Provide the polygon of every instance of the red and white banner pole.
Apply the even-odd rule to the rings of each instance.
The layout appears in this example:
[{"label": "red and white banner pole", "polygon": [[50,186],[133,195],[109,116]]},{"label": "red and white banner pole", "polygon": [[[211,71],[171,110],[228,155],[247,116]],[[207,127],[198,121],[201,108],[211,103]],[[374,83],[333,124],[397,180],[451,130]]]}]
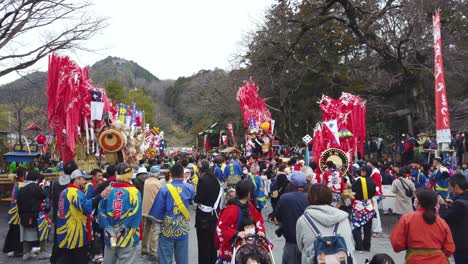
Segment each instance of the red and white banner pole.
[{"label": "red and white banner pole", "polygon": [[236,146],[235,138],[234,136],[233,127],[232,123],[228,123],[227,126],[228,129],[231,137],[233,146]]},{"label": "red and white banner pole", "polygon": [[440,13],[438,9],[433,19],[434,48],[435,62],[434,68],[435,86],[435,100],[436,122],[436,128],[437,142],[438,144],[451,142],[450,119],[449,112],[448,99],[446,93],[446,86],[444,76],[444,72],[442,50],[441,36],[440,17]]}]

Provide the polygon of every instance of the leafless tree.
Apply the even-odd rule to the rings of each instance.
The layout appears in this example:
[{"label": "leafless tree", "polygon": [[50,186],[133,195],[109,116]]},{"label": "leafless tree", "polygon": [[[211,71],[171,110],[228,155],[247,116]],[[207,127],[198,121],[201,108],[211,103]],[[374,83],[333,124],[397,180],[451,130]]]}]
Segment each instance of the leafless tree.
[{"label": "leafless tree", "polygon": [[30,67],[42,58],[55,51],[64,50],[87,50],[81,44],[82,41],[90,39],[95,34],[106,26],[106,20],[103,18],[95,18],[88,14],[87,10],[91,6],[90,2],[78,0],[2,0],[0,3],[0,64],[2,67],[0,70],[0,77],[9,73]]}]

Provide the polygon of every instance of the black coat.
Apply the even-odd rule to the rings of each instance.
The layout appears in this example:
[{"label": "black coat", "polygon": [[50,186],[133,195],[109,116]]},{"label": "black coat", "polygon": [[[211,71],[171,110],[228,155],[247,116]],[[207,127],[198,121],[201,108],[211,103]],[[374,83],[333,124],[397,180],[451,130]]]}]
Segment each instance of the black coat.
[{"label": "black coat", "polygon": [[[194,200],[195,203],[200,204],[211,207],[213,207],[219,195],[220,189],[220,184],[216,177],[217,176],[212,176],[206,175],[199,178],[197,186],[197,191]],[[207,220],[211,222],[216,222],[217,218],[215,214],[208,213],[204,212],[197,208],[196,213],[196,226],[200,225],[200,221],[205,221]],[[220,204],[218,204],[217,212],[219,216],[219,208]],[[225,199],[222,196],[221,199]]]},{"label": "black coat", "polygon": [[[355,199],[360,200],[364,200],[362,186],[360,178],[357,178],[353,184],[352,185],[352,190],[355,194]],[[366,182],[368,195],[368,199],[370,199],[375,195],[376,191],[376,184],[370,177],[366,177]]]},{"label": "black coat", "polygon": [[447,223],[450,227],[455,244],[456,248],[456,252],[466,252],[468,249],[468,191],[463,194],[455,198],[453,204],[448,208],[445,204],[441,206],[439,214]]},{"label": "black coat", "polygon": [[43,189],[35,182],[25,182],[26,184],[19,190],[17,200],[18,212],[20,217],[25,214],[38,214],[41,210],[40,206],[43,201],[47,196],[48,192],[48,188]]}]

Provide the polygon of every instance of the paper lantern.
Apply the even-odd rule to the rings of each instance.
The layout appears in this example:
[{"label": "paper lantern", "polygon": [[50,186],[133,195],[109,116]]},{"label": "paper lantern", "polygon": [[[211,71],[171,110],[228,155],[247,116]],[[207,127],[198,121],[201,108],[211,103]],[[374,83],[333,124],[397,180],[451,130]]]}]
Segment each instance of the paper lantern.
[{"label": "paper lantern", "polygon": [[45,143],[46,141],[46,136],[42,134],[40,134],[35,138],[37,139],[35,139],[37,143],[41,145]]},{"label": "paper lantern", "polygon": [[262,130],[266,132],[267,131],[270,129],[270,125],[269,122],[263,122],[261,125]]}]

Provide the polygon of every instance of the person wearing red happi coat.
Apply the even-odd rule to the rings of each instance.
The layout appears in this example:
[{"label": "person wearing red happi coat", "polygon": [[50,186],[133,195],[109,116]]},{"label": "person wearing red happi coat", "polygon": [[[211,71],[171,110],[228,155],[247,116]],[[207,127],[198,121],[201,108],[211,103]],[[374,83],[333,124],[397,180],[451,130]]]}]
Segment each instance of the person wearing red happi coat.
[{"label": "person wearing red happi coat", "polygon": [[240,181],[236,187],[236,191],[238,198],[230,203],[222,212],[216,226],[215,243],[219,248],[219,253],[217,263],[220,264],[231,263],[231,259],[233,256],[233,252],[232,243],[236,237],[245,238],[246,234],[242,229],[242,219],[252,218],[255,225],[255,233],[260,236],[265,236],[265,230],[263,218],[262,216],[252,203],[249,202],[251,185],[248,181]]},{"label": "person wearing red happi coat", "polygon": [[449,226],[443,219],[436,215],[435,208],[437,204],[437,194],[430,190],[422,190],[416,193],[417,198],[415,202],[417,210],[415,212],[403,215],[394,227],[390,236],[391,243],[395,252],[400,252],[406,250],[405,264],[417,264],[421,263],[428,264],[449,264],[448,257],[452,255],[455,250],[455,246]]}]

